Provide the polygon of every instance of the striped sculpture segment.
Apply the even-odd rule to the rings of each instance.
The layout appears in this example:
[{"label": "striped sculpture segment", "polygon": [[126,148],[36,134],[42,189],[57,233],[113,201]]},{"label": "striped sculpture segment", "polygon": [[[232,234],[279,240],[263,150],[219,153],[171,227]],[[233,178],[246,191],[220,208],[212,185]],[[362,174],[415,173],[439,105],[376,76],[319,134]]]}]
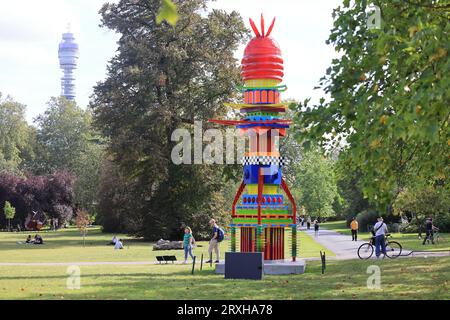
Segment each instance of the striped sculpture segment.
[{"label": "striped sculpture segment", "polygon": [[[241,252],[264,252],[264,260],[277,260],[284,259],[286,231],[291,231],[291,248],[292,260],[296,261],[297,251],[296,204],[282,175],[283,158],[279,153],[277,139],[284,136],[292,121],[280,118],[286,110],[287,105],[281,102],[281,92],[286,91],[286,86],[281,84],[284,73],[283,61],[280,48],[276,41],[270,37],[275,22],[274,18],[267,31],[265,29],[263,16],[261,14],[261,31],[250,18],[250,24],[255,34],[245,49],[242,61],[241,74],[244,84],[241,88],[244,99],[243,103],[226,105],[241,111],[242,119],[238,120],[209,120],[219,124],[236,126],[241,132],[249,137],[249,148],[243,159],[244,173],[243,180],[237,192],[232,205],[231,241],[231,251],[237,251],[239,242]],[[290,209],[287,203],[286,197],[291,205]]]}]

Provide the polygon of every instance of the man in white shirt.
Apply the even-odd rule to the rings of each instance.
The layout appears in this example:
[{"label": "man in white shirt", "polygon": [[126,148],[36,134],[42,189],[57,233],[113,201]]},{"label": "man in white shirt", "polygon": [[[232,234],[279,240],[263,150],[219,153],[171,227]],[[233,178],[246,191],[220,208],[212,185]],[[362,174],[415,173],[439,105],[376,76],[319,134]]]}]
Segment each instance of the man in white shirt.
[{"label": "man in white shirt", "polygon": [[[388,231],[387,226],[383,221],[383,217],[378,217],[377,220],[378,222],[374,225],[375,239],[375,244],[376,248],[375,252],[377,257],[378,259],[381,253],[381,252],[385,255],[386,255],[385,236],[385,235]],[[381,251],[380,249],[381,246]]]}]

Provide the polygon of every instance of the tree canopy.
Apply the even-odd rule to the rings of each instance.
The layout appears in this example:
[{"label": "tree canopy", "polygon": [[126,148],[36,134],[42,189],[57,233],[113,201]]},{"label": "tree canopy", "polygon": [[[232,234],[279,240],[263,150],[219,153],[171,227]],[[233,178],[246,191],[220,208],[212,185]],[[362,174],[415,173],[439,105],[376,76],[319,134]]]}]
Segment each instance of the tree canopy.
[{"label": "tree canopy", "polygon": [[381,9],[381,28],[368,28],[367,22],[370,2],[365,0],[346,1],[333,12],[334,26],[327,42],[333,45],[341,56],[333,61],[318,85],[330,97],[321,99],[319,104],[311,106],[308,99],[298,105],[295,119],[297,131],[296,138],[307,146],[316,141],[329,146],[345,145],[345,164],[364,172],[361,181],[364,194],[382,208],[390,204],[399,192],[416,176],[425,177],[431,184],[448,179],[449,167],[448,148],[450,144],[449,118],[450,84],[450,61],[448,57],[450,41],[449,7],[442,1],[426,1],[380,0],[372,2]]},{"label": "tree canopy", "polygon": [[[178,128],[186,128],[192,132],[195,119],[205,121],[226,112],[222,103],[235,97],[235,84],[240,82],[239,69],[233,53],[247,34],[241,16],[235,12],[229,13],[219,10],[213,10],[205,15],[199,11],[205,9],[208,1],[202,0],[176,1],[179,19],[174,27],[164,22],[158,25],[156,18],[161,4],[158,0],[144,1],[123,0],[116,4],[105,4],[101,10],[103,25],[121,34],[118,52],[108,65],[108,78],[96,86],[91,105],[96,126],[108,140],[108,153],[115,166],[119,167],[123,177],[116,179],[134,187],[129,189],[133,194],[121,205],[136,208],[143,222],[139,232],[147,237],[176,237],[184,225],[199,225],[197,230],[206,232],[208,218],[213,216],[222,221],[228,209],[223,204],[222,179],[223,167],[202,165],[176,165],[172,163],[171,152],[176,143],[171,140],[172,132]],[[123,215],[103,212],[103,219],[109,214],[119,217]],[[120,198],[108,193],[114,199]]]},{"label": "tree canopy", "polygon": [[302,153],[302,158],[300,162],[295,165],[295,183],[293,186],[294,193],[298,198],[299,205],[303,206],[306,210],[306,215],[313,217],[323,218],[336,215],[333,209],[333,203],[338,195],[336,183],[336,178],[334,172],[334,164],[332,160],[325,157],[319,150],[310,150],[312,151]]},{"label": "tree canopy", "polygon": [[22,154],[26,152],[29,135],[29,130],[28,125],[25,119],[25,106],[8,97],[3,100],[0,92],[0,172],[5,171],[18,171],[22,162]]}]

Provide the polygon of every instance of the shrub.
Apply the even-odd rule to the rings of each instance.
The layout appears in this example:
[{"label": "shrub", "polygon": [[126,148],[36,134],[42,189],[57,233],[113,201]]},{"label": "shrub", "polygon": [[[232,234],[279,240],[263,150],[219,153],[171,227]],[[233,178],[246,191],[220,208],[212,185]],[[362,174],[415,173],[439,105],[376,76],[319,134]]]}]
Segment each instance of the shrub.
[{"label": "shrub", "polygon": [[433,219],[433,224],[442,232],[450,232],[450,214],[438,214],[440,215],[436,215],[435,219]]},{"label": "shrub", "polygon": [[390,232],[394,233],[399,232],[400,228],[400,224],[398,223],[392,223],[388,225],[388,228],[389,232]]},{"label": "shrub", "polygon": [[372,210],[365,210],[357,214],[356,219],[358,221],[359,225],[359,229],[363,231],[369,231],[372,226],[377,222],[377,218],[379,215],[378,211]]},{"label": "shrub", "polygon": [[418,228],[417,224],[407,223],[403,224],[402,223],[399,227],[399,232],[404,233],[416,233],[418,232]]}]

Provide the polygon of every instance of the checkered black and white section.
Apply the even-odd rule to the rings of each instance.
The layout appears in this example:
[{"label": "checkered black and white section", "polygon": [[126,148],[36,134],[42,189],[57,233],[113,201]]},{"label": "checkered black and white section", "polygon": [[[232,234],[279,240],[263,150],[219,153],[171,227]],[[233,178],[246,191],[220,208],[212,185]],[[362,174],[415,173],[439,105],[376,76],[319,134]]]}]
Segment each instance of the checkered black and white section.
[{"label": "checkered black and white section", "polygon": [[287,160],[284,159],[284,157],[266,156],[251,156],[247,157],[243,157],[242,162],[243,165],[273,165],[282,166],[286,164],[287,164]]}]

